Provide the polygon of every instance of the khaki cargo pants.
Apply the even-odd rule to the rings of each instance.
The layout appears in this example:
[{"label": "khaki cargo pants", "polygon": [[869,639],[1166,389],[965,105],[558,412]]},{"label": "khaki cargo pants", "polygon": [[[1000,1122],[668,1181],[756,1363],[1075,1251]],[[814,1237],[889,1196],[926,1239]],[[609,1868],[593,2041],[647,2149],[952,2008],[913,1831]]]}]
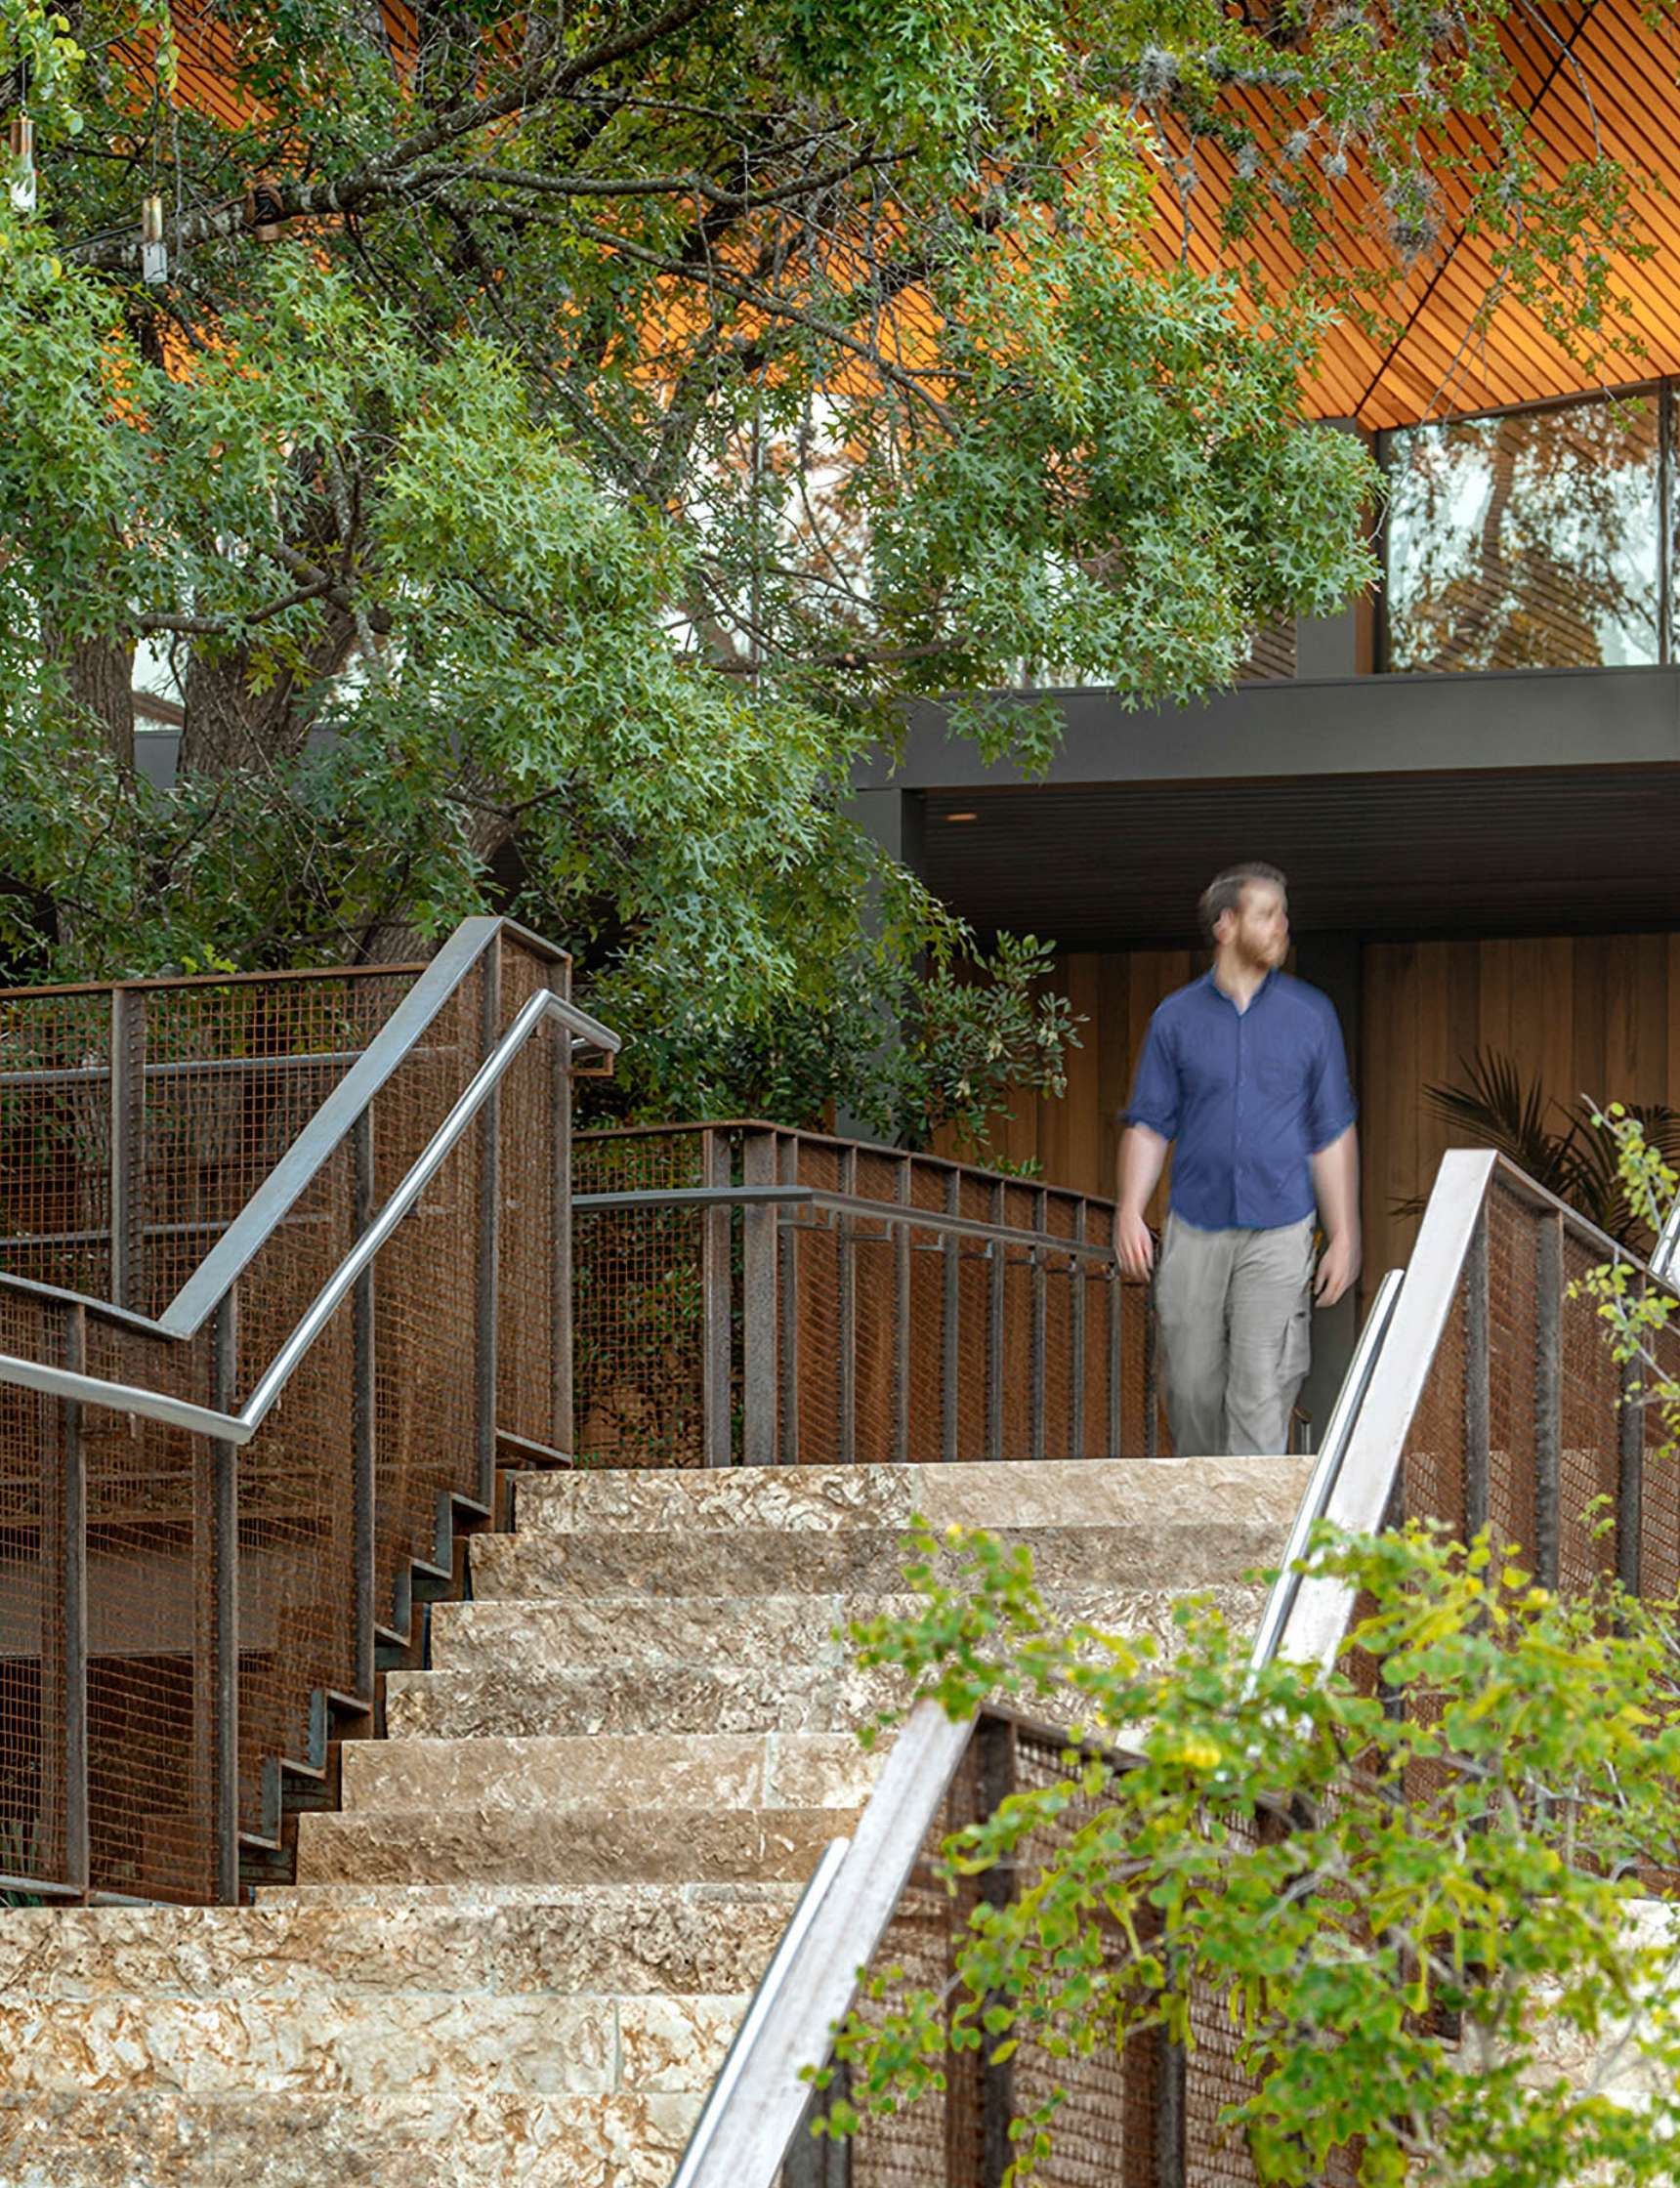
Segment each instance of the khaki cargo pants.
[{"label": "khaki cargo pants", "polygon": [[1314,1219],[1279,1229],[1201,1231],[1169,1214],[1163,1236],[1155,1285],[1155,1301],[1164,1371],[1164,1390],[1175,1452],[1183,1456],[1284,1453],[1293,1406],[1310,1365]]}]

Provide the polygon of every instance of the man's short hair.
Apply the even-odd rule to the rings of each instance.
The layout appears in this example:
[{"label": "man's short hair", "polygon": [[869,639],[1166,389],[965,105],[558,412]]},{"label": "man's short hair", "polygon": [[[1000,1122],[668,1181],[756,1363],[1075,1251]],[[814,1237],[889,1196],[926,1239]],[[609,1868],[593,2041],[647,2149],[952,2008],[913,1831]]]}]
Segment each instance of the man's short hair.
[{"label": "man's short hair", "polygon": [[1286,896],[1286,876],[1275,865],[1258,861],[1245,863],[1223,871],[1205,889],[1198,902],[1198,914],[1203,933],[1210,947],[1214,942],[1218,921],[1229,911],[1240,911],[1243,889],[1252,884],[1271,885]]}]

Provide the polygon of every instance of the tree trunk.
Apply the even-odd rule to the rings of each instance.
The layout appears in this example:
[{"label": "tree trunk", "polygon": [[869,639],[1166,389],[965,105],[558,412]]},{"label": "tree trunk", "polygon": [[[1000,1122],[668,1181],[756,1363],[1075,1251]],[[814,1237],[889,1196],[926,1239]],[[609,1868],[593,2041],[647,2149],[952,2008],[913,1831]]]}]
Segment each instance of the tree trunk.
[{"label": "tree trunk", "polygon": [[120,771],[132,774],[135,765],[134,645],[128,640],[84,639],[73,644],[68,651],[68,667],[72,698],[96,720],[109,754]]}]

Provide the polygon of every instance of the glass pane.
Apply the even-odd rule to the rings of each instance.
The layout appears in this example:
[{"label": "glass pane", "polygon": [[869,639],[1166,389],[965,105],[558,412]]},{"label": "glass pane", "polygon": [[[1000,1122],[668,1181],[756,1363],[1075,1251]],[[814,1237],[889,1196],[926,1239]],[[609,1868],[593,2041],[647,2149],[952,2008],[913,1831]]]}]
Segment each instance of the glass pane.
[{"label": "glass pane", "polygon": [[1651,664],[1659,660],[1659,411],[1654,395],[1398,431],[1390,437],[1386,667],[1395,670],[1467,670]]}]

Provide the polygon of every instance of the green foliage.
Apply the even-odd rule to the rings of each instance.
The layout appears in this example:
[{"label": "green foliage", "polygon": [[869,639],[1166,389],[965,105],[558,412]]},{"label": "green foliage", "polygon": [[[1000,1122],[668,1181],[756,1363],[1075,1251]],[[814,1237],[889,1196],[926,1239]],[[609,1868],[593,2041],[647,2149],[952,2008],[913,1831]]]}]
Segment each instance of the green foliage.
[{"label": "green foliage", "polygon": [[[1546,1095],[1538,1080],[1524,1081],[1514,1060],[1502,1051],[1488,1048],[1461,1060],[1461,1081],[1425,1087],[1423,1099],[1429,1112],[1476,1142],[1493,1148],[1616,1241],[1638,1252],[1648,1250],[1656,1236],[1650,1180],[1625,1168],[1625,1149],[1589,1099],[1582,1098],[1573,1109]],[[1617,1104],[1615,1116],[1634,1127],[1663,1163],[1680,1160],[1680,1114],[1660,1104],[1631,1108]],[[1396,1214],[1421,1215],[1427,1195],[1395,1201]]]},{"label": "green foliage", "polygon": [[[1315,1677],[1284,1662],[1250,1675],[1247,1647],[1207,1601],[1180,1605],[1176,1652],[1163,1662],[1151,1642],[1048,1626],[1027,1554],[980,1536],[919,1534],[911,1578],[924,1600],[918,1614],[855,1627],[861,1662],[898,1665],[955,1717],[995,1697],[1076,1732],[1059,1780],[1018,1791],[944,1847],[947,1878],[1013,1870],[1012,1894],[977,1905],[959,1941],[948,1994],[879,1982],[838,2041],[851,2075],[833,2132],[943,2083],[948,2048],[1003,2056],[1025,2036],[1071,2059],[1156,2027],[1188,2043],[1192,1990],[1223,2001],[1248,2094],[1224,2114],[1265,2182],[1304,2188],[1345,2145],[1359,2143],[1362,2180],[1525,2188],[1669,2180],[1680,2111],[1680,1960],[1670,1927],[1640,1917],[1641,1865],[1671,1872],[1680,1857],[1680,1696],[1670,1605],[1648,1607],[1607,1583],[1581,1600],[1562,1601],[1481,1536],[1467,1548],[1419,1527],[1372,1540],[1319,1530],[1307,1568],[1346,1585],[1361,1605],[1335,1671]],[[1014,2178],[1025,2182],[1056,2138],[1055,2103],[1017,2125]],[[1617,2075],[1647,2091],[1642,2104],[1610,2093]],[[1266,1809],[1288,1826],[1256,1835],[1251,1820]]]},{"label": "green foliage", "polygon": [[[1660,1464],[1680,1461],[1680,1357],[1669,1329],[1677,1301],[1672,1287],[1680,1271],[1670,1267],[1665,1284],[1651,1282],[1620,1258],[1588,1272],[1578,1289],[1594,1300],[1616,1359],[1628,1369],[1629,1386],[1623,1403],[1640,1406],[1646,1417],[1645,1438],[1648,1456]],[[1593,1115],[1592,1124],[1613,1156],[1624,1200],[1637,1213],[1642,1241],[1659,1241],[1675,1215],[1679,1162],[1671,1147],[1650,1132],[1640,1112],[1615,1102]]]},{"label": "green foliage", "polygon": [[[862,759],[899,736],[905,701],[1069,674],[1104,678],[1138,699],[1191,699],[1229,679],[1259,623],[1334,607],[1369,576],[1363,523],[1376,475],[1352,438],[1297,422],[1295,385],[1327,322],[1404,279],[1449,185],[1506,250],[1499,282],[1589,352],[1612,316],[1602,267],[1631,235],[1627,180],[1607,167],[1553,175],[1537,157],[1501,45],[1501,0],[1448,12],[1282,9],[1267,21],[1203,0],[1137,0],[1093,18],[1029,0],[633,9],[420,0],[400,53],[373,1],[269,0],[176,21],[167,0],[0,1],[0,101],[36,120],[40,210],[0,216],[0,943],[15,974],[146,972],[192,958],[270,964],[411,947],[476,905],[508,902],[577,947],[585,987],[633,1034],[624,1098],[640,1111],[714,1106],[806,1119],[828,1103],[919,1137],[948,1121],[977,1133],[1006,1088],[1057,1086],[1068,1029],[1035,943],[1004,941],[990,958],[846,819],[843,794]],[[1156,196],[1215,154],[1235,167],[1216,270],[1161,262]],[[127,694],[135,652],[184,709],[183,778],[162,791],[135,776]],[[1043,707],[965,700],[955,730],[1031,768],[1055,739]],[[1364,212],[1338,187],[1353,160],[1389,209],[1395,256],[1372,271]],[[163,199],[168,279],[140,283],[140,197]],[[1257,239],[1274,223],[1306,257],[1299,283],[1268,284]],[[210,36],[229,103],[194,105]],[[1474,149],[1440,151],[1470,115]]]}]

